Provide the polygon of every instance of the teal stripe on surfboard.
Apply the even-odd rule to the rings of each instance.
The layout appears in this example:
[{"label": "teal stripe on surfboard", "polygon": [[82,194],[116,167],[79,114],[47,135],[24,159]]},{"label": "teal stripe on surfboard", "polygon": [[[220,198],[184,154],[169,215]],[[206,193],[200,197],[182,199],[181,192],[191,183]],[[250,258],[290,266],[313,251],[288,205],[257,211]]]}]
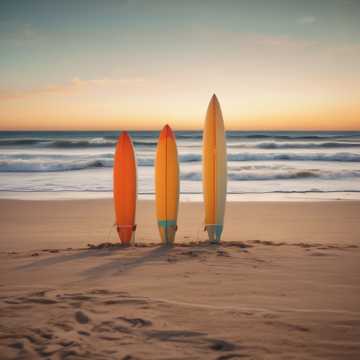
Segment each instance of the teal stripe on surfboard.
[{"label": "teal stripe on surfboard", "polygon": [[159,226],[165,228],[176,226],[176,220],[159,220],[158,223]]}]

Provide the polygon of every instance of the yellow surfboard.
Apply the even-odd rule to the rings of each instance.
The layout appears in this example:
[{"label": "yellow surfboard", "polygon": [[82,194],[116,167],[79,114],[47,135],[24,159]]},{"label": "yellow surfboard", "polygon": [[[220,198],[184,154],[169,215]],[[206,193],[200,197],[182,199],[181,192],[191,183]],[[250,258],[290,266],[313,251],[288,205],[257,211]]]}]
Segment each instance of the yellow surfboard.
[{"label": "yellow surfboard", "polygon": [[211,242],[220,242],[223,226],[226,200],[227,178],[227,167],[226,140],[223,119],[219,102],[215,94],[214,94],[211,99],[208,107],[205,122],[203,137],[203,186],[205,213],[205,228]]},{"label": "yellow surfboard", "polygon": [[162,130],[159,137],[156,154],[155,171],[156,210],[157,216],[158,226],[162,242],[165,244],[171,244],[174,242],[177,229],[177,221],[179,197],[179,167],[177,149],[175,137],[170,127],[167,124]]}]

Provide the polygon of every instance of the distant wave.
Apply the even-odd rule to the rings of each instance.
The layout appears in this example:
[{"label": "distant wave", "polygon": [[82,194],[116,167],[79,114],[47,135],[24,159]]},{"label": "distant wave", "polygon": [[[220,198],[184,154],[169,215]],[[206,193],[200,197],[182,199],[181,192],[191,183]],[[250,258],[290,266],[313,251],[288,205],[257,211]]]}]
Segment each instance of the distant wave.
[{"label": "distant wave", "polygon": [[53,172],[70,171],[104,167],[112,167],[112,160],[102,159],[104,160],[84,160],[61,162],[57,161],[46,161],[38,162],[32,161],[16,160],[8,161],[0,160],[0,172]]},{"label": "distant wave", "polygon": [[236,154],[228,154],[228,161],[266,161],[270,160],[295,161],[331,161],[354,162],[360,162],[360,154],[348,153],[341,152],[343,153],[328,154],[324,153],[310,154],[291,154],[287,153],[259,154],[250,153]]},{"label": "distant wave", "polygon": [[[27,158],[24,155],[23,157],[4,160],[0,159],[0,172],[57,172],[81,170],[96,168],[112,168],[113,164],[113,158],[103,158],[105,157],[94,159],[81,158],[75,159],[55,159],[57,158],[49,159],[32,159],[31,157]],[[147,158],[137,159],[138,166],[153,166],[153,159]]]},{"label": "distant wave", "polygon": [[348,189],[326,190],[322,190],[318,189],[314,188],[316,189],[298,190],[285,190],[263,191],[250,191],[246,192],[246,191],[242,192],[238,191],[228,191],[227,193],[228,195],[243,194],[297,194],[318,193],[335,193],[333,194],[340,193],[360,193],[360,190],[352,189]]},{"label": "distant wave", "polygon": [[[50,139],[27,139],[0,139],[0,147],[25,147],[50,148],[64,149],[89,148],[104,148],[109,147],[114,148],[117,141],[104,138],[95,138],[87,140],[74,139],[70,140],[65,140],[61,139],[56,140]],[[352,142],[330,142],[308,143],[307,142],[297,143],[266,142],[258,143],[246,143],[232,144],[231,141],[228,145],[229,148],[248,148],[271,149],[307,149],[348,148],[360,147],[360,143]],[[134,139],[133,143],[135,147],[156,147],[157,143],[157,140],[138,140]],[[187,147],[197,147],[201,148],[201,143],[197,144],[183,145]]]},{"label": "distant wave", "polygon": [[[341,153],[330,154],[322,153],[311,154],[281,153],[263,153],[259,154],[255,153],[247,153],[227,154],[228,161],[269,161],[273,160],[286,161],[331,161],[354,162],[360,162],[360,154],[348,153],[343,152]],[[180,157],[180,162],[199,162],[202,158],[200,154],[185,154]]]},{"label": "distant wave", "polygon": [[228,144],[228,147],[233,148],[248,148],[271,149],[317,149],[317,148],[321,149],[344,148],[349,148],[360,147],[360,142],[300,142],[285,142],[287,143],[279,142],[272,142],[252,143],[246,142],[248,143],[244,143],[232,144],[233,143]]},{"label": "distant wave", "polygon": [[269,149],[297,149],[318,148],[345,148],[360,147],[360,143],[342,142],[325,142],[323,143],[262,143],[257,145],[258,148]]},{"label": "distant wave", "polygon": [[133,144],[136,146],[149,146],[154,147],[158,144],[157,143],[156,141],[147,141],[133,140]]},{"label": "distant wave", "polygon": [[300,171],[293,171],[269,173],[229,173],[229,180],[236,181],[257,181],[280,180],[303,179],[315,178],[331,180],[349,178],[356,178],[360,177],[360,171],[328,171],[311,171],[304,170]]},{"label": "distant wave", "polygon": [[45,140],[41,139],[25,138],[23,139],[0,139],[0,146],[13,146],[30,145],[34,145],[39,144]]},{"label": "distant wave", "polygon": [[175,132],[175,135],[177,139],[202,139],[202,132]]},{"label": "distant wave", "polygon": [[182,162],[197,162],[201,161],[202,158],[201,155],[193,153],[188,153],[190,154],[183,154],[179,155],[179,161]]},{"label": "distant wave", "polygon": [[[89,156],[56,154],[8,154],[6,155],[0,154],[0,172],[46,172],[65,171],[80,170],[94,168],[108,168],[113,166],[113,153],[108,153]],[[279,153],[271,154],[263,154],[246,153],[242,154],[228,154],[228,160],[232,162],[263,161],[271,161],[275,160],[284,161],[315,161],[338,162],[360,162],[360,154],[347,153],[325,154],[283,154]],[[179,154],[179,159],[180,163],[201,162],[201,155],[195,153]],[[154,157],[138,157],[137,162],[138,166],[154,166]],[[252,165],[253,169],[259,170],[256,165]],[[298,176],[306,177],[305,173]],[[248,170],[244,167],[240,170]]]},{"label": "distant wave", "polygon": [[274,132],[262,133],[254,133],[232,132],[227,132],[226,135],[227,138],[262,139],[295,140],[321,140],[332,139],[355,138],[360,138],[360,132],[348,133],[315,133],[317,134],[309,133],[310,134],[302,133],[278,133]]},{"label": "distant wave", "polygon": [[[331,180],[349,178],[360,178],[360,171],[353,170],[355,171],[348,170],[336,171],[304,170],[300,170],[296,171],[289,171],[275,172],[271,171],[265,172],[230,172],[228,175],[228,179],[231,181],[260,181],[279,180],[302,179],[315,178]],[[181,174],[181,180],[194,181],[201,181],[202,177],[201,173],[197,172],[189,172]]]},{"label": "distant wave", "polygon": [[39,147],[58,148],[71,148],[94,147],[100,147],[111,146],[115,144],[115,141],[109,140],[102,138],[95,138],[87,140],[79,139],[73,139],[69,140],[63,139],[57,139],[35,138],[23,138],[21,139],[0,139],[0,146],[29,146],[34,145]]},{"label": "distant wave", "polygon": [[188,172],[186,173],[182,173],[180,174],[180,178],[181,180],[192,181],[200,181],[202,180],[202,176],[201,173],[197,172]]},{"label": "distant wave", "polygon": [[[0,146],[32,146],[44,148],[86,148],[109,147],[115,147],[117,141],[109,139],[103,138],[95,138],[86,140],[78,139],[67,140],[65,139],[60,139],[56,140],[52,139],[25,139],[0,139]],[[155,141],[148,141],[134,140],[133,143],[136,146],[156,146],[157,142]]]},{"label": "distant wave", "polygon": [[[50,159],[46,160],[30,160],[22,159],[0,160],[0,172],[61,172],[100,168],[112,168],[114,161],[110,158],[102,158],[100,159],[84,159],[59,161],[55,161]],[[360,178],[360,170],[343,170],[333,171],[316,169],[312,170],[255,170],[254,171],[244,170],[234,172],[230,171],[227,178],[231,181],[256,181],[279,180],[302,179],[315,178],[331,180],[333,179],[356,178]],[[182,180],[191,181],[201,181],[202,177],[200,172],[195,171],[193,172],[182,172],[180,176]],[[153,160],[149,158],[138,159],[139,166],[153,166]]]},{"label": "distant wave", "polygon": [[[229,147],[256,147],[266,149],[290,149],[315,148],[360,147],[360,132],[275,132],[253,132],[227,131],[226,135],[229,141]],[[14,147],[65,148],[81,148],[114,147],[121,132],[117,132],[0,132],[0,147]],[[159,131],[129,131],[135,146],[144,147],[155,147],[159,136]],[[195,146],[201,146],[201,140],[203,135],[202,131],[176,131],[175,134],[181,145],[185,145],[189,142],[193,141]],[[231,143],[239,141],[239,146]],[[286,143],[276,141],[285,139]]]}]

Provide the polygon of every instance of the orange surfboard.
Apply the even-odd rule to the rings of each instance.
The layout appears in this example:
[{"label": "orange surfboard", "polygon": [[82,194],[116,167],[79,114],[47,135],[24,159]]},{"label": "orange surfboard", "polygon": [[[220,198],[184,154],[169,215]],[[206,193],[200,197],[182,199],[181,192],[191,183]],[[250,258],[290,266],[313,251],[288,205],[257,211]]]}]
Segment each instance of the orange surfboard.
[{"label": "orange surfboard", "polygon": [[136,161],[134,149],[131,139],[127,132],[123,132],[118,139],[115,152],[113,170],[113,189],[115,212],[115,222],[120,240],[123,244],[130,244],[134,238],[134,233],[136,228],[135,221],[137,190],[137,184]]},{"label": "orange surfboard", "polygon": [[158,225],[161,239],[164,244],[171,244],[174,242],[177,229],[178,206],[179,200],[179,167],[177,149],[175,137],[170,127],[166,125],[161,132],[159,137],[156,154],[155,169],[155,181],[156,203],[156,209]]}]

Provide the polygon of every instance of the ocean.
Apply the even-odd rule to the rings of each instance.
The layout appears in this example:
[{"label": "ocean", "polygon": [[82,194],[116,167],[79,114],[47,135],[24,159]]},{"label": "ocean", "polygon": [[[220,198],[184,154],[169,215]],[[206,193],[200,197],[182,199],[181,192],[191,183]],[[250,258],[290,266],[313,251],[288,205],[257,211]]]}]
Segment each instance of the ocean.
[{"label": "ocean", "polygon": [[[228,200],[356,199],[360,199],[360,132],[279,132],[227,131],[228,168]],[[0,132],[0,198],[34,199],[71,198],[99,198],[112,196],[112,167],[114,150],[119,132],[114,131],[44,132]],[[202,131],[177,131],[176,136],[179,154],[181,181],[181,201],[202,200],[201,148],[202,144]],[[135,147],[138,166],[138,188],[139,198],[154,198],[154,161],[158,131],[130,131]]]}]

